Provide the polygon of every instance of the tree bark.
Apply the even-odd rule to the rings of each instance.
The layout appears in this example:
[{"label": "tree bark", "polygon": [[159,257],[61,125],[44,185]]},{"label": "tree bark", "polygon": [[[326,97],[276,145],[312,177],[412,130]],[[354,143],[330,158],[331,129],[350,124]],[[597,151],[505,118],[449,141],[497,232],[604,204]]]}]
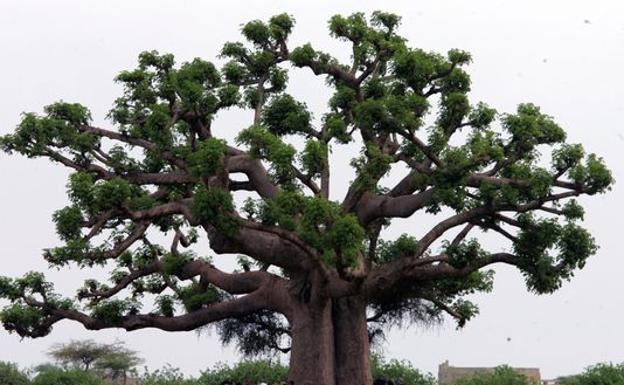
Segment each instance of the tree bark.
[{"label": "tree bark", "polygon": [[372,384],[372,377],[370,365],[370,357],[368,333],[366,317],[366,304],[364,300],[358,297],[347,297],[334,300],[332,314],[334,330],[335,362],[335,385],[353,385]]},{"label": "tree bark", "polygon": [[290,356],[290,364],[289,379],[298,385],[335,385],[334,352],[334,337],[332,319],[331,301],[326,300],[321,303],[300,303],[293,312],[290,320],[291,324],[292,342]]}]

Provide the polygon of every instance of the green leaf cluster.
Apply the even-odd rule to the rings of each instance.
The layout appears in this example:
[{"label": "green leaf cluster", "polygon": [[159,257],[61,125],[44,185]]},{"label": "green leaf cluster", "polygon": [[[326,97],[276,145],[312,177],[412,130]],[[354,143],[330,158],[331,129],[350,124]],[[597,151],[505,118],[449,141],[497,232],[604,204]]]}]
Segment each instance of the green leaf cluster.
[{"label": "green leaf cluster", "polygon": [[[564,280],[571,278],[575,269],[584,267],[586,259],[597,251],[594,239],[587,230],[572,222],[568,222],[562,225],[554,219],[536,219],[532,214],[522,214],[518,219],[522,228],[513,244],[514,251],[520,258],[518,265],[525,275],[528,287],[539,293],[549,293],[558,289]],[[558,250],[557,256],[551,255],[550,250]]]},{"label": "green leaf cluster", "polygon": [[263,126],[252,126],[240,132],[237,138],[238,143],[249,146],[249,152],[253,157],[266,160],[270,162],[272,174],[278,183],[282,184],[289,189],[293,187],[295,173],[293,167],[296,151],[293,146],[284,142],[276,135]]}]

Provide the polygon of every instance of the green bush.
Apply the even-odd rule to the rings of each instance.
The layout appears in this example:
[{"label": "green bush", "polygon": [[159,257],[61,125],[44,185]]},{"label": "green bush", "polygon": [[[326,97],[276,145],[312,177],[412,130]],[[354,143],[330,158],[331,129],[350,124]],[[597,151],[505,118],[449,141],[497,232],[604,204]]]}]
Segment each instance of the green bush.
[{"label": "green bush", "polygon": [[5,385],[26,385],[31,384],[26,374],[19,370],[19,368],[14,363],[4,362],[0,361],[0,384]]},{"label": "green bush", "polygon": [[103,380],[92,373],[74,369],[70,370],[67,370],[59,368],[49,368],[36,376],[32,382],[32,385],[108,385]]},{"label": "green bush", "polygon": [[494,371],[490,373],[479,374],[471,377],[462,379],[457,382],[456,385],[537,385],[537,383],[525,376],[517,372],[512,368],[508,366],[501,366],[494,369]]},{"label": "green bush", "polygon": [[165,366],[164,368],[155,371],[151,373],[147,372],[141,377],[141,385],[203,385],[199,380],[193,379],[186,379],[183,375],[178,368],[174,368],[170,366]]},{"label": "green bush", "polygon": [[380,378],[384,378],[388,380],[392,380],[403,385],[436,385],[437,383],[436,379],[429,374],[422,374],[408,362],[403,360],[401,361],[394,359],[384,363],[381,358],[374,356],[371,360],[372,374],[374,379]]},{"label": "green bush", "polygon": [[608,364],[602,363],[587,368],[582,374],[567,378],[561,379],[561,385],[619,385],[624,384],[624,364],[615,365],[610,363]]},{"label": "green bush", "polygon": [[249,380],[258,383],[263,382],[269,384],[286,380],[288,371],[288,367],[278,362],[267,360],[258,360],[256,361],[246,360],[238,363],[231,367],[225,364],[217,364],[215,368],[202,372],[198,383],[202,385],[219,385],[225,380],[232,380],[236,382],[244,383]]}]

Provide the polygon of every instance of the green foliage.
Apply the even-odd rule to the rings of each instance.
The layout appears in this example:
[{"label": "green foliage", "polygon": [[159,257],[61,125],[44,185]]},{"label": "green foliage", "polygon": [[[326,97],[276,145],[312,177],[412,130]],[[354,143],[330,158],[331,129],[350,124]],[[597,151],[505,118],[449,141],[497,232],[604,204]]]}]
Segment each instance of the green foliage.
[{"label": "green foliage", "polygon": [[469,115],[469,120],[474,127],[480,129],[486,128],[495,120],[497,112],[495,109],[491,108],[484,103],[480,102],[477,106],[472,109]]},{"label": "green foliage", "polygon": [[446,253],[449,258],[449,262],[453,267],[462,268],[467,266],[472,263],[478,262],[481,258],[485,257],[488,253],[482,249],[478,239],[473,238],[468,241],[455,245],[448,243],[446,245]]},{"label": "green foliage", "polygon": [[287,94],[283,94],[270,99],[264,110],[262,120],[268,131],[278,136],[290,134],[302,133],[306,133],[310,131],[310,125],[311,115],[304,104],[297,101],[291,96]]},{"label": "green foliage", "polygon": [[344,264],[353,266],[361,250],[362,243],[364,239],[365,233],[356,216],[352,214],[347,214],[336,219],[333,223],[326,235],[328,245],[339,254]]},{"label": "green foliage", "polygon": [[95,183],[93,190],[94,207],[98,212],[115,207],[125,202],[131,195],[132,189],[128,181],[120,177],[114,177],[112,179]]},{"label": "green foliage", "polygon": [[207,188],[200,184],[195,190],[191,207],[193,213],[199,221],[209,223],[215,226],[221,231],[230,235],[236,231],[237,227],[236,219],[230,215],[234,207],[231,194],[223,189],[215,188]]},{"label": "green foliage", "polygon": [[379,356],[373,356],[371,359],[371,367],[373,378],[376,379],[382,378],[406,385],[435,385],[437,382],[434,377],[429,374],[424,374],[412,366],[410,362],[406,361],[400,361],[395,359],[385,362]]},{"label": "green foliage", "polygon": [[571,221],[576,220],[582,220],[584,216],[584,208],[579,204],[577,200],[573,199],[565,203],[562,208],[562,211],[565,218]]},{"label": "green foliage", "polygon": [[4,307],[0,313],[0,320],[5,329],[10,332],[16,332],[19,336],[36,335],[46,335],[51,331],[51,327],[46,321],[46,313],[40,309],[17,302]]},{"label": "green foliage", "polygon": [[578,164],[573,168],[569,172],[571,178],[578,184],[584,186],[585,190],[590,196],[598,193],[602,193],[610,190],[614,180],[611,171],[607,168],[602,159],[593,154],[589,154],[587,157],[584,165]]},{"label": "green foliage", "polygon": [[553,167],[556,171],[563,172],[577,165],[582,159],[584,155],[584,151],[582,145],[578,144],[563,144],[558,148],[553,150],[552,157],[552,161]]},{"label": "green foliage", "polygon": [[276,181],[288,188],[292,187],[294,175],[293,162],[296,152],[294,147],[282,141],[278,136],[261,126],[252,126],[240,132],[237,138],[238,143],[247,145],[252,156],[269,161],[271,165],[271,170]]},{"label": "green foliage", "polygon": [[198,379],[186,379],[179,369],[167,366],[163,368],[150,373],[150,372],[144,373],[141,377],[141,384],[144,385],[206,385]]},{"label": "green foliage", "polygon": [[160,295],[155,299],[156,306],[158,313],[164,316],[171,317],[175,314],[175,301],[173,297],[169,295]]},{"label": "green foliage", "polygon": [[90,252],[90,244],[82,238],[76,238],[74,239],[70,239],[62,246],[47,250],[44,256],[49,263],[56,265],[63,265],[70,261],[77,261],[84,265],[89,265],[93,262],[85,260],[85,256]]},{"label": "green foliage", "polygon": [[[553,219],[536,220],[532,215],[524,214],[519,217],[522,228],[514,244],[514,251],[520,258],[518,266],[525,274],[528,287],[536,292],[545,293],[551,292],[559,288],[564,280],[572,277],[574,269],[584,267],[585,261],[588,257],[594,254],[597,250],[593,237],[583,228],[573,223],[562,225]],[[559,252],[556,258],[552,257],[549,253],[550,248],[556,248]]]},{"label": "green foliage", "polygon": [[205,305],[211,304],[219,300],[219,294],[214,286],[203,287],[199,284],[193,283],[182,289],[180,293],[180,298],[186,310],[189,312],[199,309]]},{"label": "green foliage", "polygon": [[93,202],[94,198],[92,194],[92,191],[95,180],[92,174],[84,172],[77,172],[70,175],[68,184],[67,185],[68,194],[71,200],[82,208],[89,209]]},{"label": "green foliage", "polygon": [[53,216],[53,219],[56,225],[57,232],[62,239],[67,240],[80,236],[81,228],[83,217],[80,208],[76,206],[69,206],[55,212]]},{"label": "green foliage", "polygon": [[267,360],[248,361],[244,360],[232,366],[225,364],[219,364],[214,368],[203,372],[199,378],[199,383],[206,385],[220,385],[223,381],[228,380],[244,383],[250,381],[257,383],[263,382],[269,384],[285,381],[287,376],[288,368],[280,363]]},{"label": "green foliage", "polygon": [[459,385],[539,385],[527,377],[517,372],[512,368],[507,366],[502,366],[494,369],[494,372],[476,375],[472,377],[460,379],[456,384]]},{"label": "green foliage", "polygon": [[317,196],[308,197],[299,193],[284,191],[275,200],[259,202],[247,201],[244,209],[252,218],[256,216],[263,224],[277,226],[299,233],[308,244],[319,251],[325,261],[330,264],[340,262],[346,266],[352,266],[361,250],[365,236],[365,232],[355,216],[344,212],[339,204]]},{"label": "green foliage", "polygon": [[290,59],[295,66],[300,67],[312,64],[317,58],[318,54],[312,47],[310,43],[306,44],[291,51]]},{"label": "green foliage", "polygon": [[95,136],[80,132],[79,128],[89,123],[91,119],[89,109],[79,104],[60,101],[44,107],[45,116],[40,116],[34,113],[24,113],[14,133],[0,138],[0,148],[7,152],[15,151],[30,157],[45,155],[52,148],[66,148],[72,151],[72,155],[79,157],[89,149],[98,144],[99,140]]},{"label": "green foliage", "polygon": [[[462,89],[462,90],[445,94],[443,94],[440,104],[440,111],[437,123],[443,129],[445,133],[450,134],[459,126],[470,111],[470,107],[468,99],[465,93],[470,89]],[[468,86],[458,86],[458,88],[468,88]]]},{"label": "green foliage", "polygon": [[220,362],[215,367],[202,372],[199,378],[185,378],[179,369],[168,366],[151,373],[147,372],[141,378],[141,384],[146,385],[220,385],[226,380],[243,383],[250,381],[254,383],[260,383],[262,382],[270,384],[277,383],[286,380],[288,368],[280,363],[268,360],[257,360],[251,361],[243,360],[231,366]]},{"label": "green foliage", "polygon": [[66,370],[59,368],[52,368],[39,373],[33,380],[31,385],[78,385],[76,384],[85,385],[106,385],[106,382],[93,373],[80,370]]},{"label": "green foliage", "polygon": [[542,113],[539,107],[529,103],[518,105],[516,114],[508,114],[503,116],[502,122],[503,127],[511,134],[515,152],[522,155],[527,154],[531,157],[536,145],[541,144],[553,144],[565,141],[566,135],[562,128],[556,124],[551,117]]},{"label": "green foliage", "polygon": [[444,58],[440,55],[432,53],[428,53],[420,49],[402,49],[397,51],[393,58],[393,75],[402,81],[408,86],[415,90],[423,90],[432,79],[438,76],[444,71],[450,68],[449,63],[445,62]]},{"label": "green foliage", "polygon": [[618,385],[624,383],[624,364],[601,363],[587,368],[585,370],[582,374],[574,376],[563,378],[559,381],[561,385]]},{"label": "green foliage", "polygon": [[193,258],[185,254],[175,253],[167,253],[162,259],[163,264],[164,266],[163,270],[166,274],[173,275],[177,275],[182,272],[183,267]]},{"label": "green foliage", "polygon": [[403,233],[397,240],[393,241],[380,240],[379,245],[377,248],[377,256],[376,256],[378,263],[386,263],[396,259],[408,257],[414,255],[417,250],[418,240],[414,237]]},{"label": "green foliage", "polygon": [[305,147],[301,154],[301,161],[304,171],[311,176],[317,176],[325,166],[328,153],[328,147],[317,140],[311,139],[306,142]]},{"label": "green foliage", "polygon": [[123,317],[130,314],[136,314],[140,308],[141,304],[131,299],[109,299],[107,300],[103,300],[92,306],[91,316],[94,318],[113,325],[120,323]]},{"label": "green foliage", "polygon": [[352,160],[351,164],[357,171],[358,178],[353,182],[360,190],[373,190],[377,183],[377,180],[387,173],[390,169],[392,158],[388,155],[383,153],[377,146],[369,145],[362,152],[362,156],[359,157]]},{"label": "green foliage", "polygon": [[0,384],[7,385],[29,385],[30,381],[27,375],[18,368],[15,364],[8,362],[4,362],[0,361]]},{"label": "green foliage", "polygon": [[223,168],[223,163],[228,149],[225,141],[213,138],[209,138],[199,143],[194,150],[187,155],[188,168],[191,174],[197,177],[205,178],[214,175]]}]

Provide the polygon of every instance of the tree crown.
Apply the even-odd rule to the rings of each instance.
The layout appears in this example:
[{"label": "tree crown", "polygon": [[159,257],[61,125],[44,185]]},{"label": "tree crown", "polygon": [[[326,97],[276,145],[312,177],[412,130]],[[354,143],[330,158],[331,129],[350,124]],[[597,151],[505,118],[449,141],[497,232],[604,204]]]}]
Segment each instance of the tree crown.
[{"label": "tree crown", "polygon": [[[44,257],[51,265],[105,266],[111,268],[110,283],[88,279],[73,300],[56,294],[42,273],[31,272],[20,278],[0,278],[0,296],[12,302],[0,314],[4,327],[23,336],[44,336],[59,319],[73,319],[91,329],[156,327],[166,330],[189,330],[222,320],[225,333],[252,325],[263,328],[274,343],[289,332],[274,314],[293,315],[292,301],[357,296],[367,299],[372,323],[395,324],[406,318],[435,318],[446,311],[462,325],[478,312],[476,306],[464,298],[469,293],[492,290],[490,265],[501,262],[519,268],[530,290],[544,294],[557,290],[598,249],[591,234],[580,225],[584,212],[575,196],[605,193],[614,180],[600,157],[586,153],[580,144],[566,143],[565,130],[533,103],[520,104],[514,113],[500,113],[486,104],[469,102],[471,80],[465,69],[472,59],[466,51],[451,50],[444,55],[413,48],[397,32],[399,16],[375,11],[369,18],[360,13],[330,18],[330,34],[350,47],[351,59],[346,64],[308,44],[293,48],[287,44],[295,22],[287,13],[249,22],[241,28],[245,42],[227,42],[221,51],[222,67],[198,58],[177,66],[173,56],[152,51],[139,54],[137,69],[122,71],[115,79],[124,89],[107,116],[115,129],[95,127],[86,106],[61,101],[45,107],[42,114],[25,113],[13,133],[0,138],[0,148],[7,152],[46,158],[73,170],[66,188],[70,203],[52,216],[63,245],[45,250]],[[315,117],[305,103],[288,93],[288,72],[300,67],[326,79],[331,95],[327,111]],[[342,199],[333,199],[331,156],[348,144],[361,147],[350,163],[356,175]],[[214,117],[229,107],[254,116],[232,144],[213,135]],[[422,214],[437,214],[439,224],[391,240],[383,239],[383,231],[395,219]],[[211,256],[199,256],[188,247],[200,241],[204,234],[215,254],[242,254],[241,268],[228,273],[211,264]],[[479,239],[467,237],[477,231],[498,233],[507,243],[509,252],[486,251]],[[153,240],[158,232],[172,241],[166,247]],[[266,342],[248,350],[284,347]],[[154,308],[142,312],[146,298],[154,298]],[[403,172],[403,178],[391,184],[390,172]]]}]

